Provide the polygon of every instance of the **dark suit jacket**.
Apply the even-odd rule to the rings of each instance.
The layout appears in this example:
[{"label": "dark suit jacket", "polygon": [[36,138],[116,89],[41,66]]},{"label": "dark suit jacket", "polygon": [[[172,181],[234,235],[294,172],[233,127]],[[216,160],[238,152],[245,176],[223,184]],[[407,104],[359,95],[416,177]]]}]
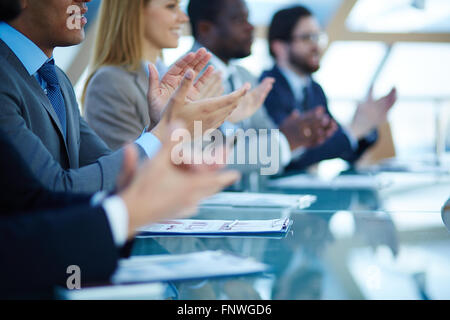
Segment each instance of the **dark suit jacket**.
[{"label": "dark suit jacket", "polygon": [[108,220],[102,208],[94,208],[89,205],[90,197],[81,195],[60,194],[48,192],[33,177],[26,164],[0,130],[0,209],[0,298],[52,298],[52,287],[57,285],[66,286],[67,276],[66,272],[69,265],[80,266],[82,283],[95,283],[108,281],[116,267],[120,252],[115,246]]},{"label": "dark suit jacket", "polygon": [[[106,145],[81,118],[73,88],[68,78],[61,70],[56,69],[65,103],[67,118],[67,140],[64,140],[57,116],[49,100],[38,83],[34,76],[30,76],[20,61],[4,42],[0,40],[0,127],[4,130],[19,153],[26,160],[32,172],[46,188],[56,191],[64,191],[92,193],[101,189],[112,190],[115,185],[117,176],[120,171],[123,158],[123,151],[112,152]],[[145,157],[143,149],[139,147],[141,158]]]},{"label": "dark suit jacket", "polygon": [[[326,96],[320,85],[313,80],[311,84],[307,89],[307,99],[305,103],[305,110],[301,110],[301,108],[295,100],[294,94],[288,82],[276,65],[272,70],[263,72],[261,80],[266,77],[272,77],[276,79],[273,90],[270,93],[265,103],[265,106],[269,114],[276,124],[280,126],[289,115],[296,109],[302,112],[313,109],[319,106],[325,107],[328,114],[331,115],[328,109],[328,105]],[[324,160],[336,158],[341,158],[351,163],[354,163],[377,140],[377,133],[376,131],[358,142],[358,147],[355,151],[352,147],[348,137],[341,126],[339,125],[338,131],[327,141],[323,145],[313,148],[308,149],[300,158],[292,162],[286,170],[290,170],[301,171],[314,164]]]}]

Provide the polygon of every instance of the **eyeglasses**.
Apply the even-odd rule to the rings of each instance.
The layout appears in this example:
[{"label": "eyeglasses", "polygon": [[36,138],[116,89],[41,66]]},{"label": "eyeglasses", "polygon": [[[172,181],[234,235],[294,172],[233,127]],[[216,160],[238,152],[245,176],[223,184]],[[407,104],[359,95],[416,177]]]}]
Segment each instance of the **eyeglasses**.
[{"label": "eyeglasses", "polygon": [[307,42],[317,44],[322,47],[325,47],[328,43],[328,37],[326,33],[322,32],[323,33],[310,33],[300,34],[292,36],[291,41],[301,41],[306,43]]}]

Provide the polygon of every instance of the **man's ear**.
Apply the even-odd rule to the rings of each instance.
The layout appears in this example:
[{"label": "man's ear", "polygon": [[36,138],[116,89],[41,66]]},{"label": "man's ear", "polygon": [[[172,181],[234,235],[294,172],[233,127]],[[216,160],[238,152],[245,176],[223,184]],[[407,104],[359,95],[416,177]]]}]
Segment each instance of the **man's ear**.
[{"label": "man's ear", "polygon": [[213,23],[209,21],[199,21],[198,25],[197,26],[197,34],[199,38],[204,37],[209,37],[214,30],[215,28]]},{"label": "man's ear", "polygon": [[20,2],[22,10],[27,8],[28,6],[28,1],[30,0],[20,0]]},{"label": "man's ear", "polygon": [[289,45],[287,42],[279,40],[273,40],[271,44],[271,49],[275,56],[277,61],[287,61],[289,56]]}]

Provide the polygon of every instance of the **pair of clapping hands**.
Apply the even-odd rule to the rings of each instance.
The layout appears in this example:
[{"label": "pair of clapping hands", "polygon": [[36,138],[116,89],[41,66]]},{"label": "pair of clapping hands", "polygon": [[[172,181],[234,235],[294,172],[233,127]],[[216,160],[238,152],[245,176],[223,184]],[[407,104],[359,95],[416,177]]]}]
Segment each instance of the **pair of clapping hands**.
[{"label": "pair of clapping hands", "polygon": [[[235,121],[252,115],[261,106],[272,86],[273,80],[269,79],[250,92],[250,85],[246,84],[241,88],[230,94],[221,96],[223,90],[221,84],[220,74],[215,73],[213,67],[208,67],[201,77],[195,80],[208,63],[211,56],[204,48],[194,53],[190,53],[177,61],[160,81],[158,73],[153,65],[149,65],[150,82],[148,94],[149,110],[161,110],[161,120],[151,131],[162,143],[162,150],[152,159],[146,161],[138,167],[138,152],[134,145],[126,146],[124,152],[125,157],[122,171],[118,181],[118,194],[126,205],[129,218],[128,235],[130,239],[135,236],[137,230],[141,227],[161,220],[175,218],[185,218],[196,212],[197,206],[201,200],[218,192],[239,179],[240,175],[237,171],[223,170],[222,164],[227,150],[216,155],[219,159],[203,159],[203,163],[191,165],[175,165],[172,159],[172,151],[178,142],[171,139],[173,132],[178,129],[186,129],[194,135],[194,121],[202,121],[203,131],[218,128],[224,121],[232,119]],[[255,106],[254,102],[260,102],[260,106]]]},{"label": "pair of clapping hands", "polygon": [[206,66],[211,58],[211,54],[203,48],[196,52],[185,55],[172,66],[160,81],[158,73],[154,65],[149,65],[150,83],[148,92],[149,112],[154,115],[156,109],[161,115],[161,120],[151,132],[159,138],[163,137],[168,125],[175,120],[179,120],[183,122],[190,133],[194,134],[194,121],[201,121],[203,132],[212,129],[216,129],[226,121],[238,122],[252,116],[262,105],[274,83],[274,78],[266,78],[256,89],[250,90],[251,86],[248,82],[241,88],[227,95],[222,96],[223,90],[221,74],[215,71],[210,65],[201,76],[195,81],[198,76]]}]

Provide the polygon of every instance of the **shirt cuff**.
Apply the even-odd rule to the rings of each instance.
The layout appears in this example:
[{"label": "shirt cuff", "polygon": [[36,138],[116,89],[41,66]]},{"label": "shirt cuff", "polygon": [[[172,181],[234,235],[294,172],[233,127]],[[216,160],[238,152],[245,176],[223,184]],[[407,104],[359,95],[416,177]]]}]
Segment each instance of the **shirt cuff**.
[{"label": "shirt cuff", "polygon": [[292,154],[289,142],[284,134],[280,132],[280,137],[279,142],[280,140],[281,163],[283,167],[285,167],[291,162],[292,158]]},{"label": "shirt cuff", "polygon": [[118,196],[112,196],[103,201],[102,206],[105,212],[110,225],[110,226],[114,241],[117,247],[123,247],[127,241],[128,235],[128,225],[129,221],[128,211],[126,206],[123,200]]},{"label": "shirt cuff", "polygon": [[137,144],[142,147],[149,158],[153,158],[158,152],[161,149],[162,145],[158,138],[156,136],[149,132],[145,132],[134,142]]}]

